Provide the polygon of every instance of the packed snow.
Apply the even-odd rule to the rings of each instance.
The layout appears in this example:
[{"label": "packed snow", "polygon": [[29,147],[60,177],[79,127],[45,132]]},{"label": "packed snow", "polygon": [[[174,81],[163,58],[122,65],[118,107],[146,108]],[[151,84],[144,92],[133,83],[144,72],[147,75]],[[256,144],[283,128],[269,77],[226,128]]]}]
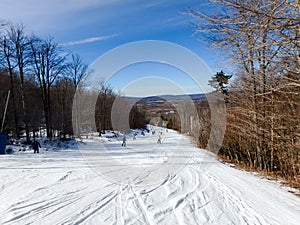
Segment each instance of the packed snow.
[{"label": "packed snow", "polygon": [[[57,147],[43,142],[39,154],[33,154],[33,150],[19,151],[9,154],[0,156],[0,224],[6,225],[13,224],[148,224],[255,224],[292,224],[298,225],[300,220],[300,198],[288,192],[277,183],[247,172],[235,169],[226,164],[221,163],[209,152],[196,148],[188,137],[179,134],[174,131],[155,127],[149,132],[142,133],[139,129],[126,135],[126,147],[122,147],[122,134],[109,133],[101,137],[91,136],[78,142],[78,146],[61,145]],[[157,143],[160,134],[162,143]],[[135,139],[133,133],[137,134]]]}]

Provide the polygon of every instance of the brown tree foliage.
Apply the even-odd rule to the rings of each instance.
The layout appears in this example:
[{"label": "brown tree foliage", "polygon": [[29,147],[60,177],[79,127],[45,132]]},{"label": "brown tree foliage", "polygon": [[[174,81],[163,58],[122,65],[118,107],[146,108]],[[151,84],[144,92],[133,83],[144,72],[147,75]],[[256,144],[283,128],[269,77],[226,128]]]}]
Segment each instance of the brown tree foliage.
[{"label": "brown tree foliage", "polygon": [[300,32],[299,1],[277,0],[256,1],[248,0],[216,0],[211,2],[214,11],[208,10],[207,6],[197,9],[190,9],[188,13],[196,19],[194,25],[198,38],[207,41],[213,47],[220,49],[228,55],[232,62],[233,74],[235,78],[228,93],[227,114],[227,128],[223,145],[220,154],[224,155],[230,159],[254,168],[275,172],[285,177],[299,181],[300,167],[300,141],[299,137],[300,131],[299,107],[300,103],[299,93],[300,89]]}]

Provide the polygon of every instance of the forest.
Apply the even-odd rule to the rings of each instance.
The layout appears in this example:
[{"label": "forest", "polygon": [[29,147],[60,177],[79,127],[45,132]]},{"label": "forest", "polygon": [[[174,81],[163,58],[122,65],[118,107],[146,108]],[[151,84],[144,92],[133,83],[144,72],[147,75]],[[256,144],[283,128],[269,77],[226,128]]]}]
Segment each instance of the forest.
[{"label": "forest", "polygon": [[[70,53],[63,50],[59,44],[55,42],[53,37],[47,37],[45,40],[34,35],[28,35],[23,24],[14,24],[3,21],[0,32],[0,103],[1,107],[0,118],[4,122],[2,131],[18,139],[24,136],[26,139],[25,143],[30,143],[31,138],[35,138],[35,135],[43,135],[48,138],[57,137],[62,138],[73,137],[72,114],[73,99],[76,91],[84,88],[84,80],[93,72],[79,55]],[[102,83],[99,84],[100,91],[96,93],[98,97],[95,113],[96,117],[96,124],[99,135],[107,130],[112,129],[110,119],[110,110],[114,100],[119,94],[109,85]],[[139,123],[131,121],[130,123],[133,127],[137,126],[141,127],[145,126],[145,121],[142,119]],[[141,117],[141,113],[133,109],[131,115],[132,120],[137,117]],[[9,100],[5,119],[4,117],[4,108],[7,100]]]},{"label": "forest", "polygon": [[[215,10],[211,11],[203,9],[190,9],[187,13],[193,17],[196,37],[207,42],[212,47],[223,53],[220,57],[226,57],[227,69],[230,75],[226,75],[223,71],[217,73],[211,78],[210,85],[218,92],[223,94],[226,104],[227,122],[224,140],[219,155],[228,160],[253,169],[263,171],[273,175],[282,177],[299,186],[300,176],[300,54],[300,8],[299,1],[284,1],[278,0],[256,1],[217,0],[212,3]],[[202,148],[206,145],[210,128],[209,123],[209,108],[202,107],[199,112],[201,124],[207,124],[200,127],[199,144]]]}]

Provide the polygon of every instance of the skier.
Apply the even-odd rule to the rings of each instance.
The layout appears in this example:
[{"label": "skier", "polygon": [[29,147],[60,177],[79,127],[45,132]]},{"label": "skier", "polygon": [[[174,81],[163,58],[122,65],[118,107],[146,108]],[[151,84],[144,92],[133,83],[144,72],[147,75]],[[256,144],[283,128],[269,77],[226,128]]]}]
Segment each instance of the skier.
[{"label": "skier", "polygon": [[38,141],[34,140],[34,142],[32,144],[33,150],[34,148],[34,153],[39,153],[39,147],[41,147],[40,143]]},{"label": "skier", "polygon": [[133,140],[136,140],[137,133],[134,133],[133,138]]},{"label": "skier", "polygon": [[157,143],[161,144],[161,135],[159,135]]},{"label": "skier", "polygon": [[126,136],[124,134],[123,139],[122,146],[125,147],[126,147]]}]

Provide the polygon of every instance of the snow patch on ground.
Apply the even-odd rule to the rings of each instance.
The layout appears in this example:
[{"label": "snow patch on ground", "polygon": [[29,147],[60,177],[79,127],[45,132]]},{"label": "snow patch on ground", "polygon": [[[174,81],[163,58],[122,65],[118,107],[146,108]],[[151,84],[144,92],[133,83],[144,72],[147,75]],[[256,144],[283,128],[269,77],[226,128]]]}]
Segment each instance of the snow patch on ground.
[{"label": "snow patch on ground", "polygon": [[[14,154],[0,156],[0,224],[98,224],[240,224],[293,224],[298,225],[300,220],[300,199],[282,188],[276,183],[244,171],[234,169],[229,165],[223,164],[210,154],[195,147],[187,138],[176,133],[155,128],[157,132],[153,136],[152,133],[138,134],[134,141],[131,133],[127,135],[127,148],[122,147],[120,138],[106,135],[99,137],[89,137],[78,144],[78,148],[63,149],[55,144],[43,145],[40,154],[35,154],[31,151],[21,152]],[[89,160],[88,156],[94,154],[101,163],[95,164]],[[158,132],[162,132],[162,144],[157,144]],[[151,178],[157,178],[154,182],[144,185],[144,181]],[[120,178],[128,182],[117,182],[114,177]],[[162,173],[161,169],[172,168],[167,173]],[[181,160],[187,157],[182,161],[176,161],[179,156]],[[59,148],[59,151],[47,148]],[[128,168],[132,171],[129,175]]]}]

